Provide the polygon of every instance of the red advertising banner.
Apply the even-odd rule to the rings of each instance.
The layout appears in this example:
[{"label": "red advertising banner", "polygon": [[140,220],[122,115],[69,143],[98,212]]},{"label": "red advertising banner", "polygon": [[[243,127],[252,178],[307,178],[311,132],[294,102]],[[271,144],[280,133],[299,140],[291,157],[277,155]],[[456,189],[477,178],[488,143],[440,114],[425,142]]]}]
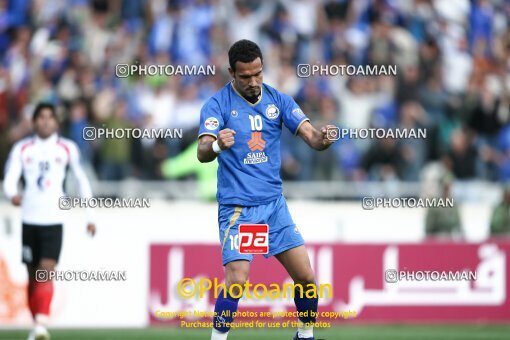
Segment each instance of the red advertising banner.
[{"label": "red advertising banner", "polygon": [[[323,312],[336,312],[336,318],[327,317],[329,322],[345,322],[344,313],[355,312],[356,318],[349,318],[348,322],[506,322],[510,322],[509,283],[509,266],[507,260],[510,250],[510,241],[491,241],[486,243],[474,244],[431,242],[420,244],[311,244],[307,246],[318,284],[331,284],[332,296],[325,296],[319,299],[319,310]],[[183,298],[178,291],[182,279],[204,282],[216,279],[222,284],[223,276],[219,246],[195,244],[153,244],[150,250],[149,312],[151,325],[180,321],[179,317],[168,317],[171,313],[182,312],[181,318],[200,319],[200,314],[189,312],[198,311],[210,312],[214,310],[214,299],[212,290],[206,291],[202,297]],[[249,280],[253,285],[261,283],[266,285],[292,283],[291,279],[276,259],[255,255],[251,268]],[[280,299],[240,299],[239,311],[270,312],[295,311],[293,299],[289,297]],[[156,315],[166,311],[166,317],[162,318]]]}]

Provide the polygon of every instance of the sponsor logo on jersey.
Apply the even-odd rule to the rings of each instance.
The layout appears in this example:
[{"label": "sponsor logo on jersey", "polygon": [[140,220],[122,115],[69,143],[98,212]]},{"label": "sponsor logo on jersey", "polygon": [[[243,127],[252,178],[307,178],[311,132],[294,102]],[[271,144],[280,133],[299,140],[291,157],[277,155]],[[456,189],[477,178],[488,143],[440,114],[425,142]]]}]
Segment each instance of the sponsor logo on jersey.
[{"label": "sponsor logo on jersey", "polygon": [[204,126],[209,130],[213,130],[217,129],[219,125],[219,121],[215,118],[213,117],[208,117],[204,123]]},{"label": "sponsor logo on jersey", "polygon": [[273,104],[269,104],[266,109],[265,113],[267,118],[271,119],[272,120],[278,118],[280,112],[277,106]]},{"label": "sponsor logo on jersey", "polygon": [[248,153],[244,159],[244,164],[257,164],[264,163],[268,161],[268,158],[266,154],[262,151],[263,152],[254,152]]},{"label": "sponsor logo on jersey", "polygon": [[263,151],[265,147],[266,141],[262,139],[262,132],[256,131],[257,132],[252,132],[251,139],[248,141],[248,145],[251,151]]},{"label": "sponsor logo on jersey", "polygon": [[266,143],[262,136],[262,132],[258,131],[253,131],[251,137],[251,138],[248,142],[249,147],[252,152],[248,153],[244,159],[244,164],[257,164],[267,162],[268,158],[264,151],[263,151],[265,147]]},{"label": "sponsor logo on jersey", "polygon": [[248,142],[249,147],[252,152],[248,153],[244,159],[244,164],[257,164],[267,162],[268,158],[264,151],[263,151],[267,142],[262,138],[262,132],[258,131],[253,131],[251,137],[251,138]]},{"label": "sponsor logo on jersey", "polygon": [[40,161],[39,164],[39,175],[36,181],[38,188],[42,191],[46,190],[45,189],[45,188],[49,187],[51,183],[50,180],[45,177],[48,172],[49,172],[50,168],[50,163],[47,161]]}]

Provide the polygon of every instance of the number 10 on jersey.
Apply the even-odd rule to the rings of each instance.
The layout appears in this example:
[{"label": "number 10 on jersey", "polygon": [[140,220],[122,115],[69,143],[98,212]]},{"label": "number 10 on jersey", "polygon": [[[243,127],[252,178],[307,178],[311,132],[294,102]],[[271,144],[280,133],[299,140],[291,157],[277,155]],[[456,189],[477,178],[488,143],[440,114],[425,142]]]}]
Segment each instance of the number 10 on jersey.
[{"label": "number 10 on jersey", "polygon": [[256,116],[249,115],[250,122],[252,131],[261,131],[262,129],[262,117],[259,115],[254,115]]}]

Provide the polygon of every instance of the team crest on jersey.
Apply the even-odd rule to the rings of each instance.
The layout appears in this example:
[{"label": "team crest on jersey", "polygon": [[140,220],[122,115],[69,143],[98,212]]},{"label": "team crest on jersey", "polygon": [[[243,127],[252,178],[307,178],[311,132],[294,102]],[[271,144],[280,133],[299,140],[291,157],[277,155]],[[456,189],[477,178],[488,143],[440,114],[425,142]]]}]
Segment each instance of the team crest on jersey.
[{"label": "team crest on jersey", "polygon": [[236,110],[232,110],[231,112],[231,116],[235,118],[238,116],[238,112]]},{"label": "team crest on jersey", "polygon": [[279,115],[280,112],[277,106],[273,104],[269,104],[266,109],[265,113],[267,118],[272,120],[276,119]]},{"label": "team crest on jersey", "polygon": [[212,117],[210,117],[206,119],[204,124],[206,128],[206,129],[210,130],[214,130],[218,128],[219,124],[219,122],[216,118]]}]

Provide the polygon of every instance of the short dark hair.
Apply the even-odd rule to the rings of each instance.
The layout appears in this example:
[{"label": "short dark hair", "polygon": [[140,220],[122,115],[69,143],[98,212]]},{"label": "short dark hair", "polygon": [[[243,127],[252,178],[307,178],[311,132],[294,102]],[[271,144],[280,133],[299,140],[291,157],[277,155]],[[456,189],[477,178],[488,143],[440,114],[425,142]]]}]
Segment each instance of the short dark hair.
[{"label": "short dark hair", "polygon": [[51,112],[54,118],[58,121],[58,118],[56,113],[56,109],[54,105],[50,103],[40,102],[36,107],[33,114],[32,119],[34,121],[36,120],[44,109],[49,109]]},{"label": "short dark hair", "polygon": [[236,42],[230,47],[228,54],[229,58],[229,62],[231,69],[235,71],[235,65],[237,61],[244,63],[249,63],[260,57],[262,63],[263,59],[261,51],[257,44],[249,40],[244,39]]}]

